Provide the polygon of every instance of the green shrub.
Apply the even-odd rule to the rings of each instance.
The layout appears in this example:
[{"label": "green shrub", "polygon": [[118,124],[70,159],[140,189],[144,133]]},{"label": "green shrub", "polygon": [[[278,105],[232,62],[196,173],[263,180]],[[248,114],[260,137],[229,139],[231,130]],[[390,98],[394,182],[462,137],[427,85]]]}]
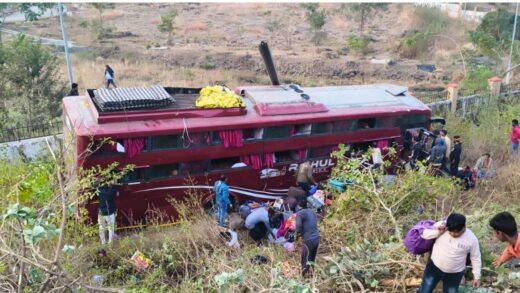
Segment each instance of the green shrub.
[{"label": "green shrub", "polygon": [[494,76],[496,74],[488,68],[484,66],[478,66],[474,67],[470,67],[465,78],[462,82],[462,88],[466,91],[471,93],[476,92],[483,92],[487,91],[488,85],[488,79]]},{"label": "green shrub", "polygon": [[347,38],[346,43],[346,47],[353,51],[356,55],[364,55],[369,52],[369,48],[370,38],[365,36],[361,37],[359,37],[354,34],[350,34]]},{"label": "green shrub", "polygon": [[414,17],[415,29],[407,33],[400,46],[400,53],[403,58],[418,58],[423,59],[427,58],[434,43],[436,38],[447,28],[447,16],[438,9],[425,7],[416,7],[414,11]]}]

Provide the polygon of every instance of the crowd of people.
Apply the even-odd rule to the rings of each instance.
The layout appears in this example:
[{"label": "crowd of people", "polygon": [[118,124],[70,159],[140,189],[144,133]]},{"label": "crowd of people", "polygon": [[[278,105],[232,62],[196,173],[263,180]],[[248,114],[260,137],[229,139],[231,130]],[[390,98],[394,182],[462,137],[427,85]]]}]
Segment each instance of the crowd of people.
[{"label": "crowd of people", "polygon": [[308,161],[301,164],[296,174],[295,186],[290,188],[287,196],[277,201],[272,205],[249,201],[240,206],[239,213],[242,221],[229,218],[229,225],[226,225],[227,213],[230,206],[229,188],[227,184],[228,177],[222,175],[214,185],[216,213],[219,225],[227,230],[220,233],[227,245],[236,249],[240,248],[237,230],[243,228],[247,229],[249,238],[259,246],[266,242],[283,246],[288,252],[292,252],[295,248],[296,239],[301,237],[301,246],[300,253],[301,271],[303,276],[312,276],[312,265],[316,258],[320,241],[320,233],[318,227],[318,218],[317,214],[325,204],[325,193],[317,188],[317,184],[312,175],[312,166]]},{"label": "crowd of people", "polygon": [[[478,179],[483,180],[487,180],[492,178],[497,175],[494,169],[492,156],[489,152],[483,153],[472,167],[468,164],[463,167],[460,166],[463,149],[462,140],[460,136],[456,135],[451,140],[446,129],[442,129],[428,133],[424,131],[412,132],[410,142],[410,152],[408,164],[413,169],[417,168],[417,162],[422,161],[430,166],[432,174],[436,176],[449,176],[460,179],[460,181],[466,190],[475,186]],[[518,145],[520,138],[520,127],[516,119],[512,121],[512,131],[511,135],[512,147],[512,157],[517,156]],[[433,141],[431,145],[431,150],[428,152],[426,147],[429,139]]]}]

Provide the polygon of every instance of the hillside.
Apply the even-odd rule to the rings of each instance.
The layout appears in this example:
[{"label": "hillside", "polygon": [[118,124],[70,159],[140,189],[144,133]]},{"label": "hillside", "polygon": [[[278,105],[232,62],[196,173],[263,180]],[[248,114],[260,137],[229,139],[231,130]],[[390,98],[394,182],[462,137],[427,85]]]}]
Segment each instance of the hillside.
[{"label": "hillside", "polygon": [[[416,60],[401,57],[400,46],[406,34],[417,26],[419,21],[414,14],[414,6],[407,4],[391,4],[384,10],[376,10],[367,17],[363,32],[371,41],[366,55],[362,56],[347,48],[346,39],[349,34],[359,34],[359,16],[349,10],[350,4],[322,4],[319,9],[324,9],[327,16],[322,30],[327,33],[327,37],[319,46],[310,42],[310,27],[306,19],[306,10],[299,4],[196,4],[117,4],[114,9],[107,9],[102,12],[103,24],[107,31],[106,37],[98,41],[90,24],[100,16],[99,11],[87,4],[76,4],[69,7],[72,14],[66,19],[69,39],[86,47],[85,51],[74,55],[73,62],[76,68],[82,66],[84,60],[101,63],[110,61],[115,67],[135,63],[148,65],[162,70],[162,64],[169,68],[200,68],[224,72],[234,70],[257,74],[265,69],[257,50],[258,43],[264,39],[270,44],[281,76],[288,81],[303,76],[311,78],[305,81],[311,85],[325,81],[334,84],[355,84],[385,81],[410,85],[441,86],[460,75],[458,48],[466,46],[465,30],[476,26],[471,22],[462,23],[455,19],[444,19],[450,24],[442,32],[458,42],[440,37],[436,39],[430,53]],[[61,35],[59,23],[55,17],[34,22],[9,26],[32,34],[59,39]],[[178,9],[172,46],[166,46],[166,35],[159,32],[157,26],[160,22],[160,17],[172,7]],[[418,63],[434,63],[437,69],[433,74],[415,69]],[[93,87],[101,80],[79,75],[84,87]],[[395,64],[390,66],[371,64],[370,59],[391,59]],[[257,78],[244,78],[240,83],[256,83],[264,80]],[[161,50],[164,45],[168,49]]]}]

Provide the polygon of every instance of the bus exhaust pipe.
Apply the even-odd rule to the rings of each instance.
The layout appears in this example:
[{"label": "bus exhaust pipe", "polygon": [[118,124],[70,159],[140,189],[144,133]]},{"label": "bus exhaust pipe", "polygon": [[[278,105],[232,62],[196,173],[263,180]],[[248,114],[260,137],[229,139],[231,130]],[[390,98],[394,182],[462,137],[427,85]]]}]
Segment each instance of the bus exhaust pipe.
[{"label": "bus exhaust pipe", "polygon": [[266,66],[267,71],[269,75],[272,85],[280,85],[280,83],[277,74],[272,56],[269,48],[267,42],[263,41],[262,41],[259,46],[259,50]]}]

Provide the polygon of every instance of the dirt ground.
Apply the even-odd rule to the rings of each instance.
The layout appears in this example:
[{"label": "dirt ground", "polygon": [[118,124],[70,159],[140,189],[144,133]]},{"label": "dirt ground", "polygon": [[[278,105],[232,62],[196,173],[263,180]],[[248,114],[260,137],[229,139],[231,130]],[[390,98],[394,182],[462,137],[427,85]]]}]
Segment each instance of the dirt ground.
[{"label": "dirt ground", "polygon": [[[329,36],[319,47],[311,43],[308,23],[305,17],[305,10],[300,4],[274,3],[223,4],[211,3],[144,4],[116,4],[115,8],[103,11],[104,26],[111,30],[110,37],[100,41],[96,40],[93,34],[85,24],[99,17],[99,12],[88,4],[68,4],[72,15],[66,18],[69,39],[86,47],[86,51],[93,55],[96,61],[115,59],[123,62],[142,61],[175,67],[249,71],[263,74],[265,67],[257,48],[260,41],[265,40],[269,43],[282,82],[292,82],[290,76],[312,76],[318,79],[325,78],[332,84],[355,84],[379,82],[389,82],[412,86],[443,86],[452,80],[461,69],[457,49],[453,44],[440,42],[430,60],[413,60],[400,58],[398,50],[400,41],[407,31],[413,28],[413,4],[390,4],[387,10],[379,12],[367,20],[364,33],[372,38],[371,51],[364,57],[357,56],[346,47],[346,35],[358,32],[358,22],[355,16],[348,13],[348,4],[319,4],[328,12],[324,29]],[[14,24],[8,27],[51,38],[62,38],[58,18],[50,18],[31,23]],[[166,46],[166,35],[159,32],[156,25],[160,23],[160,15],[165,13],[173,6],[179,11],[175,26],[174,44],[160,51],[156,47]],[[437,70],[432,73],[416,70],[416,64],[431,63],[436,65]],[[395,61],[394,65],[371,64],[370,59],[391,59]],[[454,27],[453,37],[461,34],[461,29]],[[269,29],[269,24],[274,25],[276,29]]]}]

